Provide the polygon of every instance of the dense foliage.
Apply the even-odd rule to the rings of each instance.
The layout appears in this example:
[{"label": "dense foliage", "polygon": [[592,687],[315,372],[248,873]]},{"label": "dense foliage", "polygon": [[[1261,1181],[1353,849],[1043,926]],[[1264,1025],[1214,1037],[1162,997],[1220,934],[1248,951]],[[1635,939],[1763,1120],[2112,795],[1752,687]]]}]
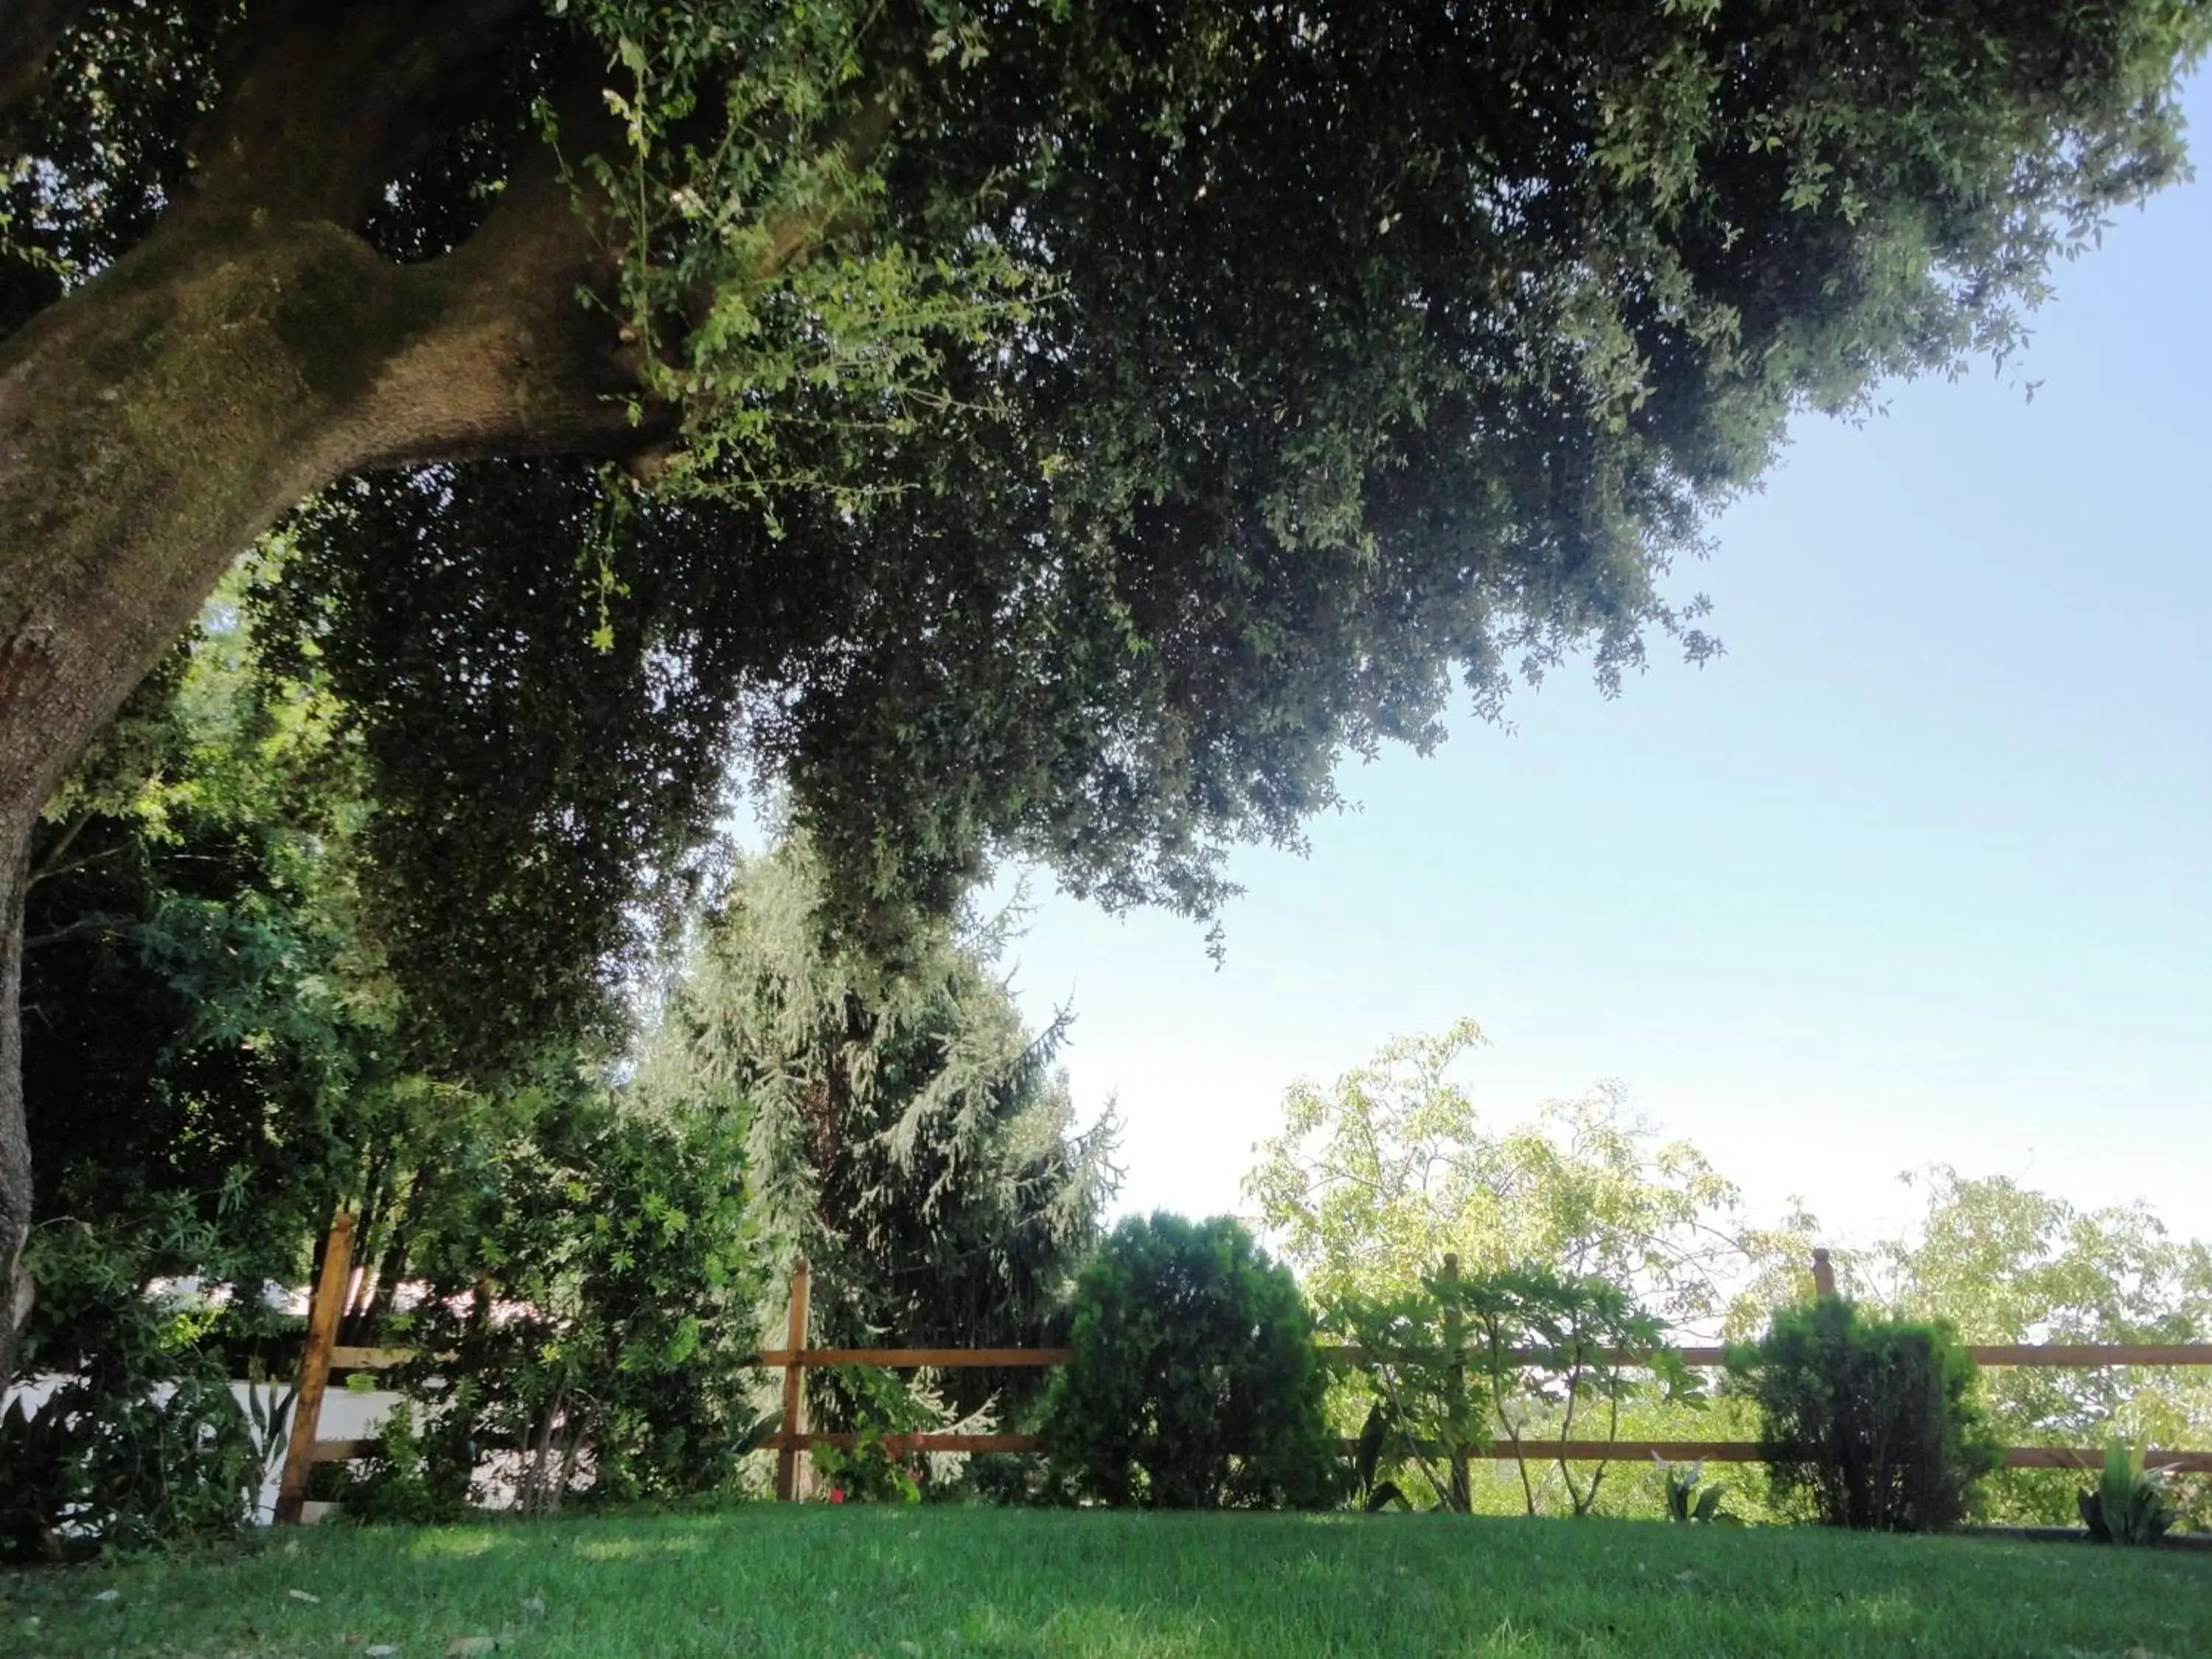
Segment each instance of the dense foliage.
[{"label": "dense foliage", "polygon": [[1329,1500],[1339,1474],[1322,1405],[1325,1382],[1312,1340],[1313,1322],[1288,1268],[1273,1263],[1240,1224],[1225,1217],[1196,1223],[1164,1212],[1121,1221],[1084,1270],[1076,1287],[1071,1362],[1055,1376],[1046,1405],[1045,1428],[1054,1461],[1085,1493],[1109,1504],[1159,1508],[1313,1506]]},{"label": "dense foliage", "polygon": [[162,1270],[183,1262],[236,1267],[220,1236],[194,1218],[184,1195],[177,1195],[135,1226],[108,1217],[99,1225],[73,1218],[48,1224],[36,1235],[37,1264],[46,1288],[24,1345],[25,1382],[46,1373],[43,1399],[20,1391],[0,1413],[0,1562],[44,1562],[106,1551],[142,1549],[187,1538],[233,1535],[256,1518],[264,1479],[282,1455],[294,1390],[266,1385],[256,1371],[243,1400],[233,1388],[234,1358],[210,1339],[219,1324],[252,1328],[253,1320],[228,1317],[198,1285],[164,1283]]},{"label": "dense foliage", "polygon": [[289,1382],[294,1343],[262,1295],[266,1282],[298,1282],[335,1199],[359,1179],[365,1103],[382,1097],[398,1068],[386,1027],[387,991],[351,924],[350,892],[337,860],[356,803],[347,750],[331,739],[329,703],[305,684],[261,681],[228,605],[215,606],[202,633],[167,657],[73,777],[34,845],[22,983],[28,1128],[47,1176],[27,1249],[42,1292],[24,1326],[12,1382],[47,1378],[42,1406],[0,1425],[0,1548],[43,1555],[235,1529],[252,1518],[274,1434],[268,1389],[236,1398],[230,1385],[259,1349]]},{"label": "dense foliage", "polygon": [[[948,894],[994,841],[1036,851],[1109,900],[1214,903],[1220,836],[1285,836],[1328,799],[1336,748],[1432,740],[1455,678],[1491,707],[1512,674],[1590,641],[1608,678],[1638,659],[1647,628],[1709,645],[1657,580],[1711,504],[1761,467],[1792,408],[1852,408],[1877,379],[2013,345],[2050,260],[2179,165],[2170,80],[2199,27],[2190,9],[2128,5],[1937,17],[1916,6],[1604,8],[1530,19],[1487,8],[1044,8],[1004,13],[823,5],[792,27],[749,3],[674,10],[604,0],[548,20],[422,21],[420,52],[468,54],[468,89],[395,149],[349,223],[386,259],[412,264],[468,240],[549,116],[605,196],[607,234],[653,241],[657,258],[613,262],[598,302],[632,332],[643,441],[662,446],[661,495],[643,499],[584,464],[510,459],[367,477],[308,510],[293,586],[370,739],[395,960],[449,989],[420,1011],[480,1055],[570,1010],[705,826],[723,746],[737,733],[785,777],[842,891]],[[191,132],[228,93],[225,9],[156,3],[88,16],[15,119],[9,313],[35,316],[154,232],[191,174]],[[564,101],[570,74],[610,88],[627,123],[603,131]],[[355,135],[319,82],[296,90],[342,167]],[[489,997],[487,939],[533,966]],[[387,64],[357,58],[353,98],[366,111]],[[490,797],[469,787],[489,757],[512,787]],[[667,410],[692,415],[672,453]]]},{"label": "dense foliage", "polygon": [[1472,1020],[1433,1036],[1395,1039],[1328,1088],[1301,1080],[1285,1091],[1282,1133],[1261,1143],[1243,1189],[1322,1304],[1348,1296],[1386,1298],[1423,1287],[1449,1253],[1473,1275],[1542,1264],[1561,1274],[1631,1287],[1673,1321],[1693,1321],[1715,1312],[1721,1285],[1741,1259],[1736,1189],[1689,1143],[1662,1140],[1630,1109],[1620,1085],[1606,1085],[1585,1098],[1545,1103],[1530,1121],[1498,1127],[1487,1121],[1453,1069],[1483,1041]]},{"label": "dense foliage", "polygon": [[752,1316],[763,1279],[744,1210],[743,1118],[708,1115],[671,1122],[611,1103],[603,1090],[579,1085],[536,1115],[526,1134],[477,1148],[421,1224],[412,1253],[414,1305],[386,1322],[385,1334],[410,1343],[422,1356],[398,1380],[420,1396],[420,1484],[446,1512],[505,1497],[526,1513],[552,1512],[579,1494],[604,1503],[729,1489],[762,1431],[746,1362],[760,1345]]},{"label": "dense foliage", "polygon": [[[1112,1188],[1111,1122],[1077,1133],[1064,1079],[1051,1066],[1058,1030],[1032,1035],[990,968],[993,937],[937,923],[909,933],[896,962],[830,940],[813,860],[796,842],[732,862],[622,1081],[546,1078],[507,1095],[513,1129],[479,1122],[443,1163],[422,1158],[407,1177],[399,1262],[422,1283],[419,1305],[382,1325],[440,1358],[415,1367],[424,1395],[410,1467],[378,1472],[382,1482],[451,1508],[470,1492],[484,1448],[520,1449],[489,1473],[525,1508],[734,1488],[765,1424],[763,1377],[745,1363],[783,1309],[787,1269],[801,1255],[813,1265],[813,1340],[842,1346],[1021,1346],[1044,1339]],[[817,1425],[913,1429],[949,1410],[1008,1409],[1036,1374],[966,1372],[911,1394],[872,1374],[817,1374],[811,1394]],[[863,1454],[854,1469],[896,1485],[889,1461]]]},{"label": "dense foliage", "polygon": [[[2212,1244],[2178,1238],[2142,1204],[2083,1208],[2003,1176],[1972,1178],[1940,1166],[1913,1178],[1925,1207],[1909,1234],[1864,1253],[1865,1270],[1891,1303],[1917,1318],[1944,1318],[1968,1344],[2043,1342],[2169,1344],[2200,1340],[2212,1329]],[[1993,1427],[2008,1443],[2098,1446],[2112,1437],[2164,1446],[2212,1447],[2212,1372],[2203,1367],[2046,1368],[2003,1367],[1984,1373],[1979,1395]],[[2071,1524],[2076,1516],[2077,1482],[2066,1472],[2002,1469],[1987,1482],[1987,1506],[1993,1517],[2049,1525]],[[2212,1522],[2212,1482],[2201,1476],[2178,1480],[2172,1496],[2198,1527]]]},{"label": "dense foliage", "polygon": [[1972,1512],[1977,1483],[1997,1466],[1999,1449],[1975,1396],[1978,1370],[1947,1325],[1869,1316],[1848,1299],[1826,1296],[1809,1304],[1779,1311],[1757,1348],[1731,1357],[1735,1369],[1760,1409],[1762,1444],[1777,1499],[1826,1525],[1883,1531],[1936,1531],[1955,1525]]},{"label": "dense foliage", "polygon": [[[1923,1320],[1942,1319],[1966,1344],[2172,1343],[2195,1340],[2212,1320],[2212,1244],[2176,1237],[2142,1203],[2086,1209],[2005,1176],[1971,1177],[1944,1165],[1905,1176],[1923,1207],[1899,1234],[1830,1249],[1838,1285],[1846,1296]],[[2193,1447],[2212,1443],[2212,1376],[2201,1367],[1993,1367],[1981,1374],[1977,1394],[1994,1433],[2008,1444],[2094,1447],[2115,1435],[2131,1443]],[[1773,1313],[1813,1294],[1806,1261],[1813,1246],[1834,1243],[1816,1217],[1798,1212],[1771,1229],[1744,1234],[1750,1274],[1731,1303],[1724,1332],[1732,1341],[1755,1339]],[[2066,1527],[2078,1521],[2078,1481],[2068,1471],[2006,1468],[1994,1472],[1980,1485],[1980,1506],[1991,1521]],[[2170,1493],[2185,1520],[2202,1528],[2212,1516],[2212,1480],[2185,1475],[2172,1481]]]},{"label": "dense foliage", "polygon": [[[211,609],[206,628],[145,690],[75,781],[43,847],[26,982],[31,1123],[50,1181],[30,1248],[49,1285],[24,1332],[23,1371],[76,1376],[52,1407],[11,1425],[0,1503],[22,1548],[48,1549],[66,1512],[73,1545],[237,1525],[254,1498],[240,1459],[259,1444],[223,1382],[249,1349],[289,1375],[299,1333],[264,1301],[264,1285],[307,1281],[333,1204],[354,1209],[360,1282],[342,1328],[345,1341],[416,1345],[412,1411],[347,1497],[362,1513],[416,1520],[456,1513],[471,1497],[514,1498],[526,1509],[729,1488],[762,1424],[750,1357],[793,1255],[817,1258],[822,1324],[840,1340],[1034,1343],[1046,1333],[1113,1186],[1111,1121],[1079,1133],[1053,1057],[1062,1027],[1030,1033],[992,966],[992,930],[919,929],[894,963],[828,942],[813,861],[802,847],[720,865],[716,909],[676,907],[698,939],[656,1002],[626,1006],[642,1059],[623,1059],[597,1007],[578,1003],[491,1076],[473,1068],[451,1022],[424,1019],[362,895],[384,872],[353,723],[313,652],[271,650],[244,623],[272,617],[253,601]],[[235,592],[266,594],[283,579],[282,547],[241,571]],[[980,1396],[1006,1395],[1008,1379],[969,1376]],[[177,1304],[160,1287],[181,1278],[198,1287]]]},{"label": "dense foliage", "polygon": [[[1797,1205],[1768,1225],[1747,1221],[1736,1190],[1694,1146],[1667,1140],[1631,1114],[1617,1085],[1578,1101],[1546,1103],[1526,1121],[1489,1118],[1463,1068],[1480,1038],[1468,1022],[1434,1036],[1399,1039],[1328,1086],[1301,1081],[1285,1091],[1282,1132],[1260,1144],[1244,1189],[1319,1303],[1343,1327],[1420,1300],[1445,1255],[1456,1253],[1471,1279],[1536,1266],[1571,1277],[1590,1273],[1662,1316],[1675,1339],[1750,1341],[1814,1294],[1809,1261],[1825,1246],[1844,1294],[1922,1320],[1945,1320],[1966,1343],[2186,1342],[2212,1318],[2212,1260],[2205,1243],[2176,1238],[2142,1205],[2083,1209],[2003,1177],[1971,1178],[1942,1166],[1906,1177],[1925,1208],[1897,1236],[1848,1243]],[[1991,1434],[2007,1444],[2094,1446],[2112,1433],[2159,1446],[2203,1446],[2212,1433],[2212,1378],[2198,1367],[1993,1367],[1974,1389]],[[1622,1401],[1623,1433],[1633,1438],[1700,1441],[1755,1437],[1756,1405],[1741,1394],[1702,1397],[1662,1387],[1632,1391]],[[2064,1471],[2002,1468],[1978,1485],[1979,1511],[1996,1522],[2069,1526],[2077,1520],[2078,1481]],[[1342,1432],[1358,1433],[1382,1392],[1373,1376],[1340,1382],[1331,1399]],[[1607,1502],[1627,1511],[1666,1498],[1663,1473],[1607,1482]],[[2185,1525],[2212,1516],[2212,1480],[2181,1475],[2168,1492]],[[1476,1507],[1526,1506],[1518,1480],[1487,1481],[1478,1467],[1470,1492]],[[1786,1519],[1791,1506],[1738,1484],[1730,1504],[1747,1518]],[[1575,1506],[1567,1472],[1553,1468],[1534,1483],[1539,1504]],[[1380,1474],[1430,1501],[1430,1480],[1382,1461]],[[1534,1434],[1557,1433],[1560,1415],[1535,1407],[1525,1419]]]},{"label": "dense foliage", "polygon": [[[225,1258],[253,1284],[294,1272],[301,1240],[325,1224],[334,1197],[357,1181],[363,1147],[354,1116],[402,1070],[388,1030],[392,998],[373,945],[358,929],[344,848],[362,810],[353,755],[332,732],[333,706],[311,681],[263,678],[232,605],[211,606],[206,628],[149,680],[65,790],[38,840],[26,903],[23,1077],[30,1134],[47,1176],[36,1217],[142,1221],[178,1203],[199,1224],[220,1224]],[[207,1265],[172,1256],[166,1272],[198,1273]]]}]

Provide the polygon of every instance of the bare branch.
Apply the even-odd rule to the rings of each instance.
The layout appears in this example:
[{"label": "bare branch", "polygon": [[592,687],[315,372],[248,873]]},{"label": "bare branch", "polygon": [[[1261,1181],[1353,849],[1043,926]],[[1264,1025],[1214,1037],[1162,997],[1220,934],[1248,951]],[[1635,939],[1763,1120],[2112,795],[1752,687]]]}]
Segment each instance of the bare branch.
[{"label": "bare branch", "polygon": [[77,937],[120,932],[127,924],[127,919],[103,913],[94,913],[59,927],[40,934],[28,936],[22,941],[22,949],[27,951]]},{"label": "bare branch", "polygon": [[60,872],[61,861],[73,843],[91,821],[94,815],[88,808],[76,813],[43,857],[30,868],[26,881],[27,887]]}]

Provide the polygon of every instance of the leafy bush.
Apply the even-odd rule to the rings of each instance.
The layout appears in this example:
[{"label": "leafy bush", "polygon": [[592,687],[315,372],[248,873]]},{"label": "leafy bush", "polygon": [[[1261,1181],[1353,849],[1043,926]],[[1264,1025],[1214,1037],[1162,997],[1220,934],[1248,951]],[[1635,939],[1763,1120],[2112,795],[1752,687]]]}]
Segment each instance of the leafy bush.
[{"label": "leafy bush", "polygon": [[252,1521],[260,1487],[289,1431],[289,1395],[243,1407],[229,1386],[228,1364],[212,1337],[219,1316],[204,1299],[159,1296],[148,1289],[157,1270],[175,1257],[212,1259],[218,1252],[190,1219],[166,1213],[137,1228],[55,1222],[33,1231],[30,1255],[42,1293],[25,1334],[18,1379],[42,1372],[67,1378],[33,1414],[18,1396],[0,1416],[0,1560],[52,1559],[237,1532]]},{"label": "leafy bush", "polygon": [[854,1431],[854,1443],[849,1449],[828,1445],[817,1446],[811,1454],[817,1481],[816,1496],[828,1503],[917,1504],[921,1498],[921,1464],[912,1451],[895,1451],[890,1444],[895,1432],[872,1422]]},{"label": "leafy bush", "polygon": [[979,1454],[966,1459],[952,1478],[927,1494],[933,1501],[1058,1509],[1077,1507],[1084,1496],[1066,1467],[1045,1455],[1025,1454]]},{"label": "leafy bush", "polygon": [[810,1452],[817,1495],[831,1502],[907,1504],[920,1501],[927,1465],[924,1456],[898,1444],[902,1437],[944,1427],[941,1412],[932,1400],[889,1370],[874,1367],[840,1366],[831,1375],[847,1404],[854,1443],[850,1449],[820,1445]]},{"label": "leafy bush", "polygon": [[1324,1379],[1312,1340],[1312,1322],[1289,1269],[1273,1263],[1243,1225],[1225,1217],[1199,1223],[1164,1213],[1121,1222],[1080,1275],[1076,1287],[1071,1362],[1053,1382],[1044,1422],[1055,1462],[1085,1494],[1112,1504],[1165,1508],[1316,1506],[1331,1500],[1336,1462],[1323,1413]]},{"label": "leafy bush", "polygon": [[420,1401],[412,1428],[422,1459],[404,1468],[387,1458],[372,1479],[399,1482],[402,1514],[418,1477],[439,1505],[470,1497],[471,1478],[488,1455],[510,1461],[518,1509],[550,1514],[574,1502],[665,1500],[729,1488],[762,1431],[750,1399],[759,1267],[742,1218],[742,1124],[702,1113],[672,1122],[622,1109],[586,1089],[573,1103],[543,1115],[529,1133],[477,1150],[469,1176],[421,1228],[415,1256],[431,1294],[381,1334],[418,1352],[392,1380]]},{"label": "leafy bush", "polygon": [[362,1524],[432,1525],[456,1522],[468,1514],[470,1469],[467,1463],[438,1456],[416,1427],[415,1404],[404,1397],[394,1403],[376,1438],[374,1452],[358,1467],[345,1472],[334,1494],[346,1519]]},{"label": "leafy bush", "polygon": [[250,1520],[265,1464],[236,1399],[221,1376],[192,1376],[161,1394],[111,1395],[79,1382],[58,1389],[33,1416],[13,1400],[0,1422],[0,1559],[52,1559],[108,1547],[143,1548],[160,1542],[235,1533]]},{"label": "leafy bush", "polygon": [[2165,1471],[2147,1468],[2144,1448],[2132,1448],[2117,1437],[2108,1441],[2100,1486],[2079,1493],[2080,1510],[2094,1540],[2130,1547],[2153,1545],[2174,1524],[2175,1512],[2166,1496]]},{"label": "leafy bush", "polygon": [[1946,1324],[1868,1318],[1849,1300],[1826,1296],[1813,1304],[1778,1311],[1762,1342],[1730,1354],[1731,1368],[1761,1409],[1761,1445],[1777,1502],[1830,1525],[1875,1530],[1932,1531],[1954,1526],[1971,1511],[1976,1482],[1998,1465],[1999,1449],[1974,1399],[1977,1367]]}]

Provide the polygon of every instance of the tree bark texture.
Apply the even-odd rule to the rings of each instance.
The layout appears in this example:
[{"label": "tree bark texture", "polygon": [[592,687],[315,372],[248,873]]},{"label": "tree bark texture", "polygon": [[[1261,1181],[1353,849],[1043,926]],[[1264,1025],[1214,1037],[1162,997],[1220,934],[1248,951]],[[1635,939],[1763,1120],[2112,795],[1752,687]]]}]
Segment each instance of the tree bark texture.
[{"label": "tree bark texture", "polygon": [[[283,514],[319,487],[363,468],[499,454],[581,453],[621,456],[664,434],[633,422],[626,402],[638,381],[611,322],[577,303],[578,289],[605,284],[605,259],[549,151],[524,161],[483,227],[452,253],[417,265],[386,263],[351,227],[364,179],[393,165],[393,110],[412,111],[439,90],[420,38],[401,64],[413,78],[402,98],[333,83],[329,99],[294,98],[279,120],[262,112],[274,70],[240,70],[233,106],[213,116],[204,187],[174,206],[146,241],[0,343],[0,1381],[11,1374],[18,1323],[17,1263],[31,1209],[16,1003],[24,869],[37,816],[91,739],[203,604],[228,564]],[[341,14],[364,27],[424,7],[278,5],[259,45],[282,67],[300,56],[296,30],[323,31]],[[472,72],[492,24],[515,8],[512,0],[453,0],[461,68]],[[351,140],[375,165],[303,171],[297,153]],[[259,143],[294,158],[283,167],[257,157]],[[367,112],[363,131],[343,131],[347,111]]]},{"label": "tree bark texture", "polygon": [[0,871],[0,904],[13,924],[0,929],[0,1392],[12,1377],[18,1337],[31,1309],[33,1288],[21,1262],[31,1222],[32,1167],[23,1105],[21,1043],[20,989],[22,954],[22,902],[27,872],[27,838],[15,854],[0,853],[9,860]]}]

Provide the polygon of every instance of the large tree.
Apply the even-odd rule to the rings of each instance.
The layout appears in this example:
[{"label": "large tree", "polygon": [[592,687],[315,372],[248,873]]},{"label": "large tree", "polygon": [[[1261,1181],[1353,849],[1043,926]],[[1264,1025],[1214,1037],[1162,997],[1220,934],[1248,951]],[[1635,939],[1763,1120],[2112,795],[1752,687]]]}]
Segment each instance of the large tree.
[{"label": "large tree", "polygon": [[[886,0],[11,0],[0,11],[7,269],[0,361],[0,911],[13,916],[39,812],[76,757],[250,539],[313,493],[377,468],[414,468],[337,535],[368,600],[434,568],[559,570],[593,547],[606,600],[673,549],[687,580],[635,659],[652,686],[638,714],[747,733],[793,782],[797,815],[855,893],[941,899],[994,843],[1041,851],[1106,898],[1213,902],[1223,836],[1295,834],[1343,744],[1431,740],[1455,673],[1482,697],[1582,640],[1616,673],[1655,624],[1704,645],[1655,584],[1717,498],[1755,476],[1794,408],[1851,406],[1879,379],[2008,346],[2051,260],[2179,166],[2173,76],[2203,35],[2203,7],[2170,0],[1931,6],[1911,0],[1606,0],[1589,4]],[[394,526],[466,519],[472,495],[542,501],[539,485],[483,464],[524,455],[611,464],[661,492],[600,480],[592,539],[427,548]],[[0,958],[0,1360],[11,1340],[29,1178],[17,1082],[15,925]],[[454,681],[473,696],[512,665],[517,631],[490,602],[448,612],[482,656]],[[553,791],[507,823],[580,840],[582,818]],[[559,492],[592,475],[555,464],[532,475]],[[617,883],[575,900],[618,913]]]}]

